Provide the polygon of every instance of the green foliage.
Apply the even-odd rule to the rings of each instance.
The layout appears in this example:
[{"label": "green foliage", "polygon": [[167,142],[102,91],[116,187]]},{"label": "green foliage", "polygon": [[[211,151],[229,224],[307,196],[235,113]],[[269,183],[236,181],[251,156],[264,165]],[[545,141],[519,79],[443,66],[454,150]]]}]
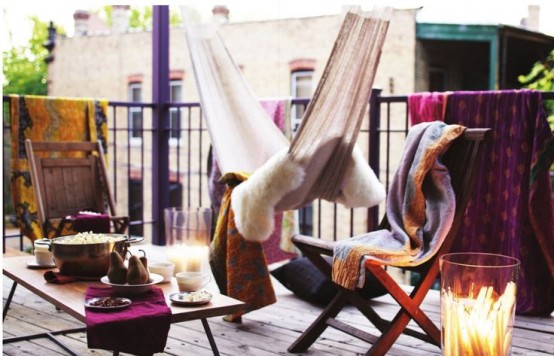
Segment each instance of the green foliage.
[{"label": "green foliage", "polygon": [[130,11],[131,11],[129,19],[129,27],[139,29],[146,30],[152,27],[152,7],[143,7],[142,9],[134,7],[132,7]]},{"label": "green foliage", "polygon": [[[129,24],[130,28],[145,30],[151,29],[153,25],[153,13],[152,6],[146,6],[141,8],[139,7],[130,7]],[[96,11],[109,27],[113,22],[113,11],[111,5],[106,5],[100,11]],[[170,25],[178,25],[182,23],[181,16],[177,13],[170,11]]]},{"label": "green foliage", "polygon": [[[141,8],[131,7],[131,12],[129,22],[129,27],[144,30],[152,28],[153,20],[153,13],[152,6],[149,6]],[[176,13],[170,11],[170,16],[169,20],[171,25],[177,25],[183,22],[182,21],[180,15]]]},{"label": "green foliage", "polygon": [[45,95],[47,92],[47,67],[44,61],[49,52],[42,46],[48,37],[48,23],[40,21],[36,16],[30,18],[33,22],[33,27],[32,36],[29,40],[28,44],[23,46],[13,47],[9,50],[3,53],[3,70],[4,74],[3,91],[4,94],[13,94],[28,95],[32,94],[39,95]]},{"label": "green foliage", "polygon": [[525,75],[520,75],[518,78],[519,82],[523,84],[530,89],[534,89],[544,91],[554,91],[554,48],[548,56],[544,59],[535,63],[532,68],[529,74]]},{"label": "green foliage", "polygon": [[110,5],[105,5],[100,12],[99,15],[105,22],[110,28],[113,22],[112,10],[112,6]]},{"label": "green foliage", "polygon": [[170,25],[175,26],[175,25],[179,25],[183,22],[180,14],[173,12],[170,9],[170,17],[169,22],[170,20]]},{"label": "green foliage", "polygon": [[[520,75],[518,78],[519,82],[523,84],[526,88],[544,91],[554,91],[554,48],[548,56],[544,59],[535,63],[530,72],[526,75]],[[544,103],[548,121],[553,132],[554,130],[554,100],[550,100]]]}]

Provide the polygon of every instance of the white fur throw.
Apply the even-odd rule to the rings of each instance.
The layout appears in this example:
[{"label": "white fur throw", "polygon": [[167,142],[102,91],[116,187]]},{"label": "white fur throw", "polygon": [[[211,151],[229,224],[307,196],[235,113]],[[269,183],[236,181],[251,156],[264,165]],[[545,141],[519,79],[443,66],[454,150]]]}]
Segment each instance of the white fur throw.
[{"label": "white fur throw", "polygon": [[288,147],[276,154],[246,180],[233,189],[231,200],[231,206],[235,215],[235,223],[238,230],[247,241],[264,241],[272,234],[274,227],[274,208],[286,193],[298,188],[304,179],[304,171],[302,167],[287,157]]},{"label": "white fur throw", "polygon": [[384,200],[386,196],[386,190],[364,158],[362,153],[358,146],[354,146],[351,162],[345,173],[344,184],[340,194],[335,201],[349,208],[360,207],[372,207],[378,204]]},{"label": "white fur throw", "polygon": [[[231,199],[231,206],[235,214],[235,223],[238,230],[247,241],[264,241],[270,236],[274,229],[274,208],[286,194],[296,189],[302,184],[305,174],[303,167],[298,163],[291,160],[287,154],[288,148],[276,154],[254,173],[251,177],[234,188]],[[384,200],[386,194],[383,186],[365,160],[359,148],[355,146],[352,157],[352,161],[345,173],[344,186],[336,201],[348,207],[370,207],[378,204]]]}]

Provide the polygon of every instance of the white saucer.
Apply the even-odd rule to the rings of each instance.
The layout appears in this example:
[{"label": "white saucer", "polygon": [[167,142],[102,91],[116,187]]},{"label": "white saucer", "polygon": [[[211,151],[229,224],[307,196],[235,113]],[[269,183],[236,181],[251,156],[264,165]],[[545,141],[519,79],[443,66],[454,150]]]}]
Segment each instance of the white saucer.
[{"label": "white saucer", "polygon": [[194,292],[184,292],[174,293],[170,295],[170,299],[173,303],[177,305],[188,306],[192,306],[201,305],[209,303],[212,298],[212,294],[206,290],[202,290]]},{"label": "white saucer", "polygon": [[56,266],[54,262],[50,263],[52,264],[44,265],[39,264],[35,261],[30,261],[28,262],[27,263],[27,267],[33,269],[48,269],[55,268]]}]

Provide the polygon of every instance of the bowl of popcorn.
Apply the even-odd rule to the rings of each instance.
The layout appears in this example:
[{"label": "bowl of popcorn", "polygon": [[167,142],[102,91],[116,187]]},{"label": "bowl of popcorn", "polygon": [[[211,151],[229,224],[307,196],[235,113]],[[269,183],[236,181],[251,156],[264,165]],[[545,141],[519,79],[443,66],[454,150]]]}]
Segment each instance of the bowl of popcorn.
[{"label": "bowl of popcorn", "polygon": [[95,279],[106,275],[109,268],[109,255],[111,251],[116,251],[123,256],[125,256],[129,243],[142,241],[143,238],[130,238],[126,235],[120,234],[98,234],[90,232],[84,232],[74,235],[70,235],[51,239],[49,248],[53,255],[55,264],[62,275],[90,278]]}]

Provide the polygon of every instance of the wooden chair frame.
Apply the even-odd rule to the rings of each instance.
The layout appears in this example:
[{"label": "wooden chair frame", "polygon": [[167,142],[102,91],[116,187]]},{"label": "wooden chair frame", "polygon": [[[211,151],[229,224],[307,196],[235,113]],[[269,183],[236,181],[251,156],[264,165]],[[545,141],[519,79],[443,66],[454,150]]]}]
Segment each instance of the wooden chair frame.
[{"label": "wooden chair frame", "polygon": [[[55,231],[55,236],[59,236],[64,228],[71,220],[68,215],[77,214],[80,210],[89,209],[94,209],[97,213],[109,214],[113,232],[118,233],[125,233],[129,225],[129,216],[118,216],[116,212],[116,205],[109,184],[102,146],[100,142],[33,142],[27,138],[25,144],[37,206],[38,214],[44,238],[48,236],[48,226],[52,220],[60,220],[59,224]],[[84,183],[82,189],[90,189],[93,198],[88,200],[91,206],[81,206],[76,208],[57,200],[55,204],[51,204],[52,194],[46,190],[68,189],[62,184],[52,184],[52,175],[55,170],[66,172],[59,178],[63,182],[67,175],[78,174]]]},{"label": "wooden chair frame", "polygon": [[[328,326],[335,328],[372,344],[366,355],[384,355],[390,348],[402,333],[441,347],[441,334],[439,329],[420,308],[424,298],[439,275],[439,258],[451,249],[454,238],[462,222],[477,171],[476,169],[478,161],[482,155],[483,145],[489,135],[490,129],[466,129],[463,135],[454,141],[442,158],[449,170],[453,188],[456,195],[456,211],[452,226],[444,242],[438,251],[430,260],[419,266],[406,269],[420,273],[420,278],[409,295],[387,272],[383,266],[378,264],[366,265],[366,271],[372,274],[387,290],[400,306],[400,310],[391,321],[384,319],[372,308],[368,302],[355,291],[349,290],[336,285],[339,291],[320,315],[288,349],[289,352],[296,353],[304,352],[312,345]],[[291,240],[315,266],[330,278],[331,274],[331,266],[323,259],[323,255],[333,256],[333,242],[295,234]],[[377,336],[356,328],[335,318],[346,304],[354,305],[382,334]],[[424,332],[408,328],[409,321],[414,320]],[[386,215],[378,229],[389,228]]]}]

